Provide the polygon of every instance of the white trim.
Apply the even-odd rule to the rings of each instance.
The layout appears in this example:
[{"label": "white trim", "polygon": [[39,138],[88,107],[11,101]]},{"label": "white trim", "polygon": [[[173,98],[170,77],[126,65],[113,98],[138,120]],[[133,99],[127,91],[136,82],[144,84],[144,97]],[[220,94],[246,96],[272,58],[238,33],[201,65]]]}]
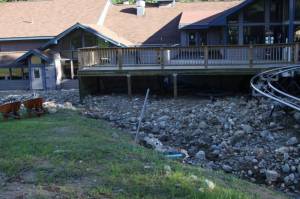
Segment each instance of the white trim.
[{"label": "white trim", "polygon": [[38,36],[36,37],[14,37],[4,38],[0,38],[0,41],[14,41],[29,40],[47,40],[55,38],[52,36]]},{"label": "white trim", "polygon": [[97,25],[101,27],[104,25],[104,22],[107,15],[109,9],[111,5],[111,1],[109,0],[107,0],[105,5],[98,20]]}]

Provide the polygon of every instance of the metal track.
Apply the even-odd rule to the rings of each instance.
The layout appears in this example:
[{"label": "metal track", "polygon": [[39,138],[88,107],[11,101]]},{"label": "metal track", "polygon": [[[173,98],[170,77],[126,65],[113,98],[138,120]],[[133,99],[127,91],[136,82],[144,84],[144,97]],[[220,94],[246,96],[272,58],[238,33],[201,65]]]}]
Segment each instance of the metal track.
[{"label": "metal track", "polygon": [[275,83],[278,83],[279,79],[283,77],[287,77],[294,78],[296,74],[300,74],[300,65],[293,65],[295,66],[291,66],[279,68],[274,69],[263,72],[255,76],[251,79],[251,83],[250,83],[255,95],[258,93],[258,94],[266,97],[281,104],[289,107],[298,111],[300,111],[300,98],[289,93],[275,86]]}]

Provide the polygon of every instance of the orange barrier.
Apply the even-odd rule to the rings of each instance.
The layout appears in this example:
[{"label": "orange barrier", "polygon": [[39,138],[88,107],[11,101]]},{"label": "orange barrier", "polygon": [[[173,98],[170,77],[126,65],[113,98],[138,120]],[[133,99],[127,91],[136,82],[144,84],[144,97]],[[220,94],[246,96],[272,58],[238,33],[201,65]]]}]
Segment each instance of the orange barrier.
[{"label": "orange barrier", "polygon": [[20,116],[19,111],[21,106],[21,102],[12,102],[14,103],[9,103],[1,105],[0,106],[0,113],[2,113],[3,117],[5,120],[9,118],[10,116],[16,119],[20,119]]},{"label": "orange barrier", "polygon": [[36,99],[31,99],[23,102],[24,105],[26,109],[28,114],[29,114],[30,117],[32,114],[33,113],[40,117],[41,115],[45,113],[45,111],[43,107],[43,98],[34,98]]}]

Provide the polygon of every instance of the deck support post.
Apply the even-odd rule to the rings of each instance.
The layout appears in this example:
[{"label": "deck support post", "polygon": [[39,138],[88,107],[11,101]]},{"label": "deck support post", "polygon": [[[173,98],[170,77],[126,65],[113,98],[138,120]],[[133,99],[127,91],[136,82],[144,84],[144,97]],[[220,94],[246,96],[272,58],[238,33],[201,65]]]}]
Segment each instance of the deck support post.
[{"label": "deck support post", "polygon": [[74,79],[74,75],[75,77],[74,72],[74,66],[73,59],[70,60],[71,74],[71,79]]},{"label": "deck support post", "polygon": [[127,74],[127,89],[129,98],[133,97],[132,96],[132,86],[131,75],[129,74]]},{"label": "deck support post", "polygon": [[297,64],[299,59],[299,43],[295,43],[294,52],[294,63]]},{"label": "deck support post", "polygon": [[178,92],[177,77],[178,76],[175,72],[173,75],[173,97],[176,98],[178,97]]}]

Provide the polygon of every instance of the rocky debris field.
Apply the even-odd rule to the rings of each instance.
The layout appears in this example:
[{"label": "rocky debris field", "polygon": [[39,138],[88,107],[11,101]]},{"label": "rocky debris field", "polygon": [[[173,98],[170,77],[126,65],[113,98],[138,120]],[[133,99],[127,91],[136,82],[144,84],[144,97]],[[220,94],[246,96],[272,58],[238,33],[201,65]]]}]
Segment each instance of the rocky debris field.
[{"label": "rocky debris field", "polygon": [[[186,155],[185,162],[215,170],[221,170],[248,179],[253,182],[273,186],[283,191],[300,194],[300,112],[287,111],[280,108],[275,110],[271,117],[272,103],[264,99],[257,100],[244,96],[225,97],[214,99],[207,99],[195,97],[173,99],[150,97],[139,136],[140,142],[162,152],[170,150],[177,150],[182,152]],[[130,99],[125,96],[116,95],[93,97],[87,97],[82,104],[79,104],[78,91],[54,91],[50,92],[39,92],[35,94],[42,96],[46,99],[45,105],[51,113],[56,111],[60,108],[71,109],[80,108],[81,113],[91,118],[107,120],[113,125],[119,128],[129,130],[133,135],[136,131],[139,117],[144,100],[142,96]],[[15,99],[22,99],[32,96],[32,93],[22,93],[9,96],[0,92],[0,103]]]}]

